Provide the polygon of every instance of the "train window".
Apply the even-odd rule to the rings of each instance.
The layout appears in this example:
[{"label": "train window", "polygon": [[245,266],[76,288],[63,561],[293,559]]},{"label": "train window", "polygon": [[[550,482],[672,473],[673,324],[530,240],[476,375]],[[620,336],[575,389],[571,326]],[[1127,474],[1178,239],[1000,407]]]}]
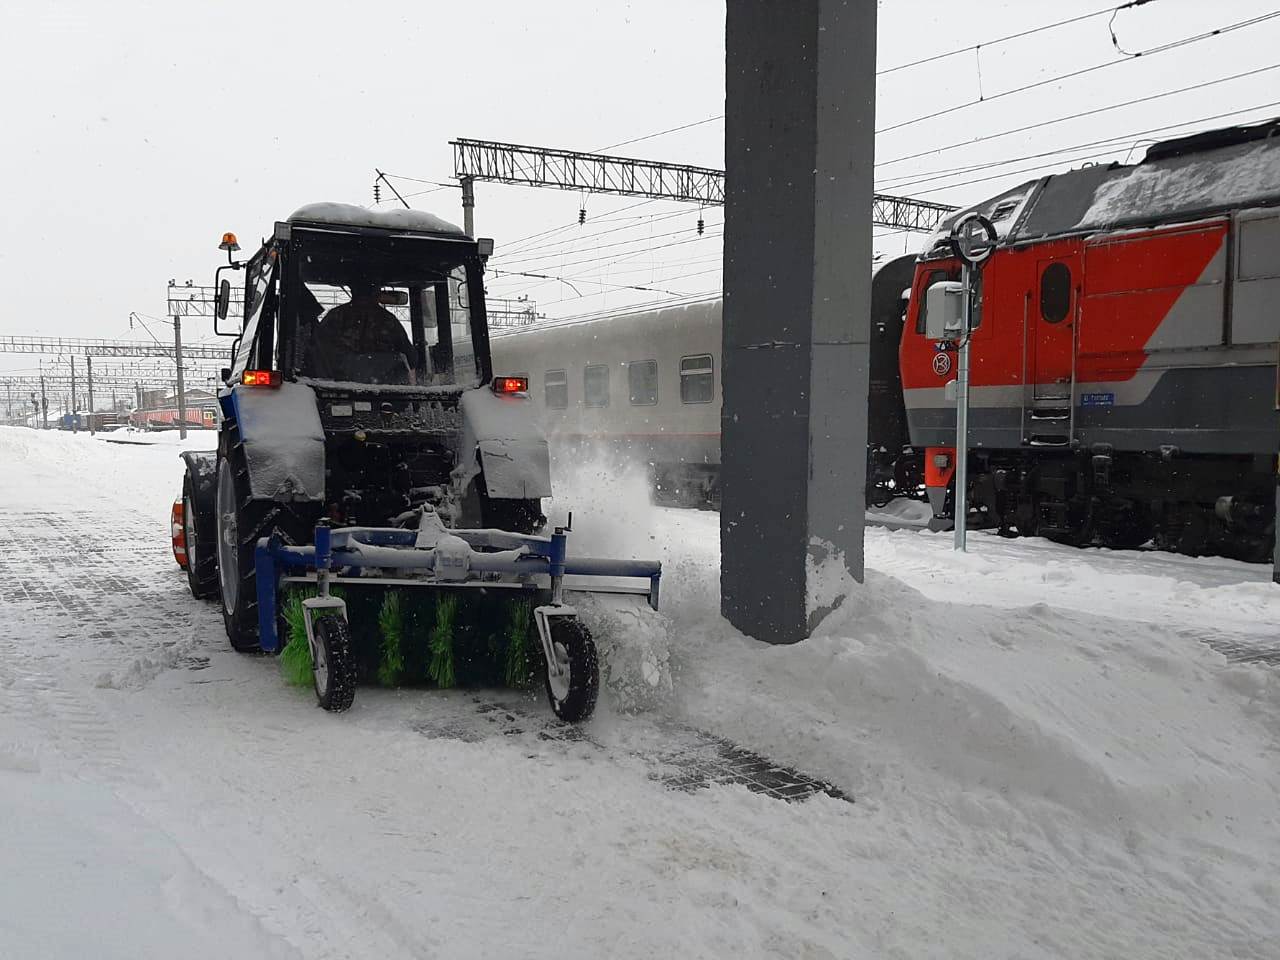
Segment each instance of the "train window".
[{"label": "train window", "polygon": [[605,407],[609,405],[609,366],[602,364],[591,364],[584,367],[584,405],[590,407]]},{"label": "train window", "polygon": [[680,364],[680,395],[682,403],[704,403],[713,401],[714,391],[714,378],[713,357],[708,354],[682,357]]},{"label": "train window", "polygon": [[568,405],[568,385],[566,372],[562,370],[554,370],[545,372],[544,378],[545,406],[550,409],[566,409]]},{"label": "train window", "polygon": [[949,279],[947,271],[943,270],[933,270],[929,275],[920,292],[918,313],[916,319],[915,332],[922,336],[926,330],[927,290],[935,283],[945,281]]},{"label": "train window", "polygon": [[1071,292],[1071,272],[1066,263],[1060,261],[1052,263],[1043,270],[1040,282],[1040,308],[1043,319],[1050,323],[1058,323],[1064,320],[1070,312]]},{"label": "train window", "polygon": [[630,400],[631,405],[655,405],[658,401],[658,365],[656,360],[645,360],[628,362],[628,373]]}]

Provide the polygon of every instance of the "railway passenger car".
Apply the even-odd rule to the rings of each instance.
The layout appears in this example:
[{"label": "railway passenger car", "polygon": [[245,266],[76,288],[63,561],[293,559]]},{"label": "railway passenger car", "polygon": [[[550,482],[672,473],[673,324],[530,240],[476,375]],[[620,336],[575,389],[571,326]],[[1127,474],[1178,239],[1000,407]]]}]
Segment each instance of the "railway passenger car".
[{"label": "railway passenger car", "polygon": [[[529,378],[532,399],[543,409],[552,443],[561,451],[600,452],[649,467],[657,502],[710,507],[719,506],[721,383],[721,300],[715,297],[659,307],[622,311],[582,320],[542,324],[494,334],[491,341],[496,370]],[[869,501],[881,502],[920,483],[919,458],[902,457],[906,426],[897,355],[908,291],[916,258],[911,255],[876,265],[873,276],[871,414],[876,427],[869,450]]]}]

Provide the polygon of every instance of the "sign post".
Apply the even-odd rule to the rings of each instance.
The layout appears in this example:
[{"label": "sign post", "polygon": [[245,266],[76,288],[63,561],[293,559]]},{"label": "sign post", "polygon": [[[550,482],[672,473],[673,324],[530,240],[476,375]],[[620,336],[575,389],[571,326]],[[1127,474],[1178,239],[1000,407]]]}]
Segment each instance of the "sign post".
[{"label": "sign post", "polygon": [[953,252],[964,263],[962,312],[963,320],[962,335],[959,343],[956,388],[956,457],[954,511],[954,549],[963,553],[966,549],[967,519],[967,481],[970,344],[975,312],[981,309],[977,287],[983,264],[994,251],[997,240],[995,228],[989,220],[977,214],[968,214],[954,225],[950,239]]}]

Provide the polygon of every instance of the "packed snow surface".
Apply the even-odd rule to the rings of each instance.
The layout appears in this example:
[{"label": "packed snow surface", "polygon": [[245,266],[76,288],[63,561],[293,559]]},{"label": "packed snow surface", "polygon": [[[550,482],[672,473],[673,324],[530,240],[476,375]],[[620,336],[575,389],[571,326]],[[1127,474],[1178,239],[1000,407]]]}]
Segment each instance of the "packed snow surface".
[{"label": "packed snow surface", "polygon": [[[1275,667],[1230,663],[1205,642],[1274,645],[1280,595],[1266,567],[971,536],[971,553],[955,557],[947,534],[869,529],[866,579],[803,645],[778,648],[744,638],[718,617],[718,516],[648,506],[643,480],[582,466],[558,476],[553,522],[574,511],[574,553],[662,558],[669,648],[651,637],[606,636],[606,667],[649,691],[639,713],[610,686],[581,736],[559,736],[540,696],[362,688],[350,714],[330,716],[280,680],[274,660],[229,652],[216,606],[192,601],[168,551],[168,513],[181,473],[174,446],[126,447],[63,434],[0,428],[0,803],[0,957],[374,957],[1196,958],[1276,958],[1280,932],[1280,703]],[[668,787],[652,755],[674,724],[695,727],[832,782],[855,802],[822,795],[793,805],[726,783],[689,791]],[[840,572],[823,566],[824,591]]]}]

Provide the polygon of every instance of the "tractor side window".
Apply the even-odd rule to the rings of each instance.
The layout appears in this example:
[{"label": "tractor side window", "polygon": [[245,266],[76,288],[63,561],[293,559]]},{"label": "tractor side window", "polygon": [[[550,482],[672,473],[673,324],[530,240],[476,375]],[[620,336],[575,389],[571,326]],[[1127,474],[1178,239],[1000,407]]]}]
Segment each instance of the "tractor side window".
[{"label": "tractor side window", "polygon": [[545,404],[548,409],[566,409],[568,405],[568,384],[566,371],[562,370],[547,371],[544,377]]},{"label": "tractor side window", "polygon": [[710,353],[680,358],[680,397],[682,403],[706,403],[713,401],[714,391],[714,374],[713,359]]},{"label": "tractor side window", "polygon": [[602,364],[589,364],[584,369],[584,405],[590,407],[607,407],[609,403],[609,366]]},{"label": "tractor side window", "polygon": [[1070,312],[1071,294],[1071,271],[1065,262],[1053,262],[1046,267],[1041,276],[1040,287],[1040,311],[1044,320],[1054,324],[1064,321]]},{"label": "tractor side window", "polygon": [[631,405],[656,405],[658,401],[658,365],[656,360],[645,360],[628,362],[628,374],[630,401]]},{"label": "tractor side window", "polygon": [[948,280],[947,270],[934,270],[929,273],[927,279],[920,289],[919,306],[916,319],[915,332],[919,335],[924,335],[926,331],[927,311],[927,291],[933,284]]}]

